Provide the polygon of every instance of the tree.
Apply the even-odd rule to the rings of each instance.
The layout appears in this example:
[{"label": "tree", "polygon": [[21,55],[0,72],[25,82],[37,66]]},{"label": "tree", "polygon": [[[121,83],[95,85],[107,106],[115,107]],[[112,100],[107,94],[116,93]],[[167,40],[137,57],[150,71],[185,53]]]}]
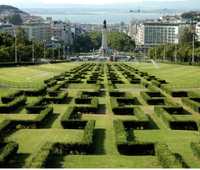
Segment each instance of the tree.
[{"label": "tree", "polygon": [[0,33],[0,45],[1,47],[5,47],[12,46],[12,45],[14,42],[14,38],[11,34],[7,33]]},{"label": "tree", "polygon": [[31,43],[27,38],[26,33],[24,29],[20,27],[18,27],[16,31],[17,40],[17,44],[30,45]]},{"label": "tree", "polygon": [[180,35],[180,43],[182,44],[187,43],[191,43],[193,40],[193,33],[191,28],[189,27],[188,27],[184,28],[184,29]]},{"label": "tree", "polygon": [[21,14],[15,14],[13,15],[8,17],[8,21],[14,25],[22,25],[23,23],[23,21],[20,15]]}]

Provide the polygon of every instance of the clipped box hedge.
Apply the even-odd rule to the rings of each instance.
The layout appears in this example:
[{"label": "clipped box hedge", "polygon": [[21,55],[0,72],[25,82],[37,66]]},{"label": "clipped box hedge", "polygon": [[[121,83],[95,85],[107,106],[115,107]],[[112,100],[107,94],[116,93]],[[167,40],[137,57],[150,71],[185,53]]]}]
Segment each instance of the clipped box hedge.
[{"label": "clipped box hedge", "polygon": [[46,94],[47,87],[45,85],[43,86],[39,87],[41,88],[29,90],[24,90],[25,95],[28,96],[41,96]]},{"label": "clipped box hedge", "polygon": [[1,100],[3,104],[7,104],[11,102],[18,97],[23,95],[24,94],[23,91],[16,91],[13,93],[9,94],[5,96],[3,96],[2,95]]},{"label": "clipped box hedge", "polygon": [[40,149],[36,151],[27,159],[23,168],[45,168],[46,162],[48,161],[48,157],[50,156],[53,151],[54,147],[54,144],[49,142],[48,142],[44,144]]},{"label": "clipped box hedge", "polygon": [[12,159],[13,155],[16,154],[16,153],[18,149],[18,144],[14,142],[11,142],[7,144],[2,148],[4,149],[1,149],[0,158],[0,167],[3,168],[6,166],[8,160]]},{"label": "clipped box hedge", "polygon": [[0,113],[10,113],[16,110],[20,107],[26,104],[26,102],[27,98],[24,96],[20,96],[16,98],[12,101],[6,104],[0,104]]},{"label": "clipped box hedge", "polygon": [[115,132],[115,136],[116,142],[117,145],[124,144],[128,143],[127,142],[127,134],[124,126],[122,121],[120,120],[114,120],[113,124]]},{"label": "clipped box hedge", "polygon": [[64,92],[54,92],[57,93],[53,96],[46,96],[45,98],[48,103],[62,104],[66,103],[67,97],[68,96],[68,92],[66,91],[62,91]]},{"label": "clipped box hedge", "polygon": [[37,114],[41,112],[43,110],[48,107],[46,104],[45,98],[43,97],[38,97],[40,98],[36,98],[38,99],[30,103],[26,106],[26,110],[30,113],[33,114]]},{"label": "clipped box hedge", "polygon": [[157,143],[155,147],[155,152],[157,157],[163,168],[188,168],[188,167],[181,156],[178,157],[177,154],[174,154],[165,143]]},{"label": "clipped box hedge", "polygon": [[191,108],[195,111],[199,113],[200,113],[200,98],[182,98],[182,100],[183,104],[184,104]]}]

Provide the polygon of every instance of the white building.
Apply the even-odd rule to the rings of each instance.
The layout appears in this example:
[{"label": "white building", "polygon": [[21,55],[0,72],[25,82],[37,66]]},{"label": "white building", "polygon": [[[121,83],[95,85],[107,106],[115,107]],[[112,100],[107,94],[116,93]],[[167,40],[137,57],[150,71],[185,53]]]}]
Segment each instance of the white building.
[{"label": "white building", "polygon": [[148,47],[164,44],[178,44],[180,39],[180,34],[187,25],[184,23],[178,23],[160,22],[145,22],[141,24],[140,24],[137,29],[136,41],[136,45],[139,47],[150,48]]},{"label": "white building", "polygon": [[31,24],[26,24],[21,26],[24,30],[27,35],[28,40],[45,41],[50,41],[51,39],[52,34],[51,33],[51,25],[47,23],[29,23]]},{"label": "white building", "polygon": [[195,33],[196,31],[197,41],[200,42],[200,22],[196,24],[196,30]]},{"label": "white building", "polygon": [[73,38],[72,34],[71,25],[68,23],[67,23],[60,21],[52,21],[51,25],[52,35],[56,40],[64,42],[66,44],[71,45],[73,42]]}]

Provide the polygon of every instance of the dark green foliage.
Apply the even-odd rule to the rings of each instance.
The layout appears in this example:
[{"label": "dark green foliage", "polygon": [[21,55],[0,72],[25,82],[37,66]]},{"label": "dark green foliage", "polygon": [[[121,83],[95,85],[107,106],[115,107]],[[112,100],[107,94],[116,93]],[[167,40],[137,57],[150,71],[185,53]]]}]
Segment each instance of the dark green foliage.
[{"label": "dark green foliage", "polygon": [[200,159],[200,143],[195,142],[191,142],[191,145],[190,145],[194,155],[199,159]]},{"label": "dark green foliage", "polygon": [[43,97],[39,97],[38,99],[30,103],[26,106],[26,110],[27,109],[29,113],[34,114],[39,114],[41,110],[45,110],[43,109],[47,108],[46,101],[45,103],[45,98]]},{"label": "dark green foliage", "polygon": [[155,149],[156,157],[157,155],[158,159],[160,162],[163,168],[185,168],[183,162],[178,159],[177,158],[175,154],[171,152],[171,150],[167,147],[169,146],[163,143],[157,143]]},{"label": "dark green foliage", "polygon": [[47,162],[48,158],[53,151],[54,147],[54,144],[52,143],[46,142],[48,143],[46,143],[37,151],[32,154],[31,155],[26,161],[24,167],[25,168],[45,168],[46,160]]},{"label": "dark green foliage", "polygon": [[193,109],[194,111],[199,112],[200,112],[200,98],[182,98],[182,102],[186,105]]},{"label": "dark green foliage", "polygon": [[2,103],[7,104],[12,101],[17,97],[23,95],[23,92],[21,91],[17,91],[15,92],[10,94],[6,96],[2,96],[1,99]]},{"label": "dark green foliage", "polygon": [[84,133],[82,143],[84,144],[91,145],[93,141],[93,133],[95,126],[95,120],[89,120],[86,125],[84,129]]},{"label": "dark green foliage", "polygon": [[41,86],[41,87],[37,89],[27,90],[24,91],[26,96],[39,96],[47,94],[46,93],[46,91],[47,87],[45,86]]},{"label": "dark green foliage", "polygon": [[9,113],[16,110],[17,109],[22,106],[25,105],[26,101],[26,97],[25,96],[22,96],[18,97],[11,102],[10,102],[7,104],[0,104],[0,112],[3,113]]},{"label": "dark green foliage", "polygon": [[18,149],[18,144],[14,142],[11,142],[7,144],[6,143],[5,148],[4,146],[0,154],[0,167],[5,167],[6,161],[8,161],[15,153],[16,155],[16,153]]},{"label": "dark green foliage", "polygon": [[116,143],[117,145],[122,144],[128,143],[127,142],[127,134],[124,127],[123,122],[120,120],[114,120],[113,125],[114,125],[115,133]]}]

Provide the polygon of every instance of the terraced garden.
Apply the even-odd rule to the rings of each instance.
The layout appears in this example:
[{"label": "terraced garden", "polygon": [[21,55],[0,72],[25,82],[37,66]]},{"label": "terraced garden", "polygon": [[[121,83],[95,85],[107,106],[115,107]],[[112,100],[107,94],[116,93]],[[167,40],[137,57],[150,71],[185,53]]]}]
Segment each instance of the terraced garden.
[{"label": "terraced garden", "polygon": [[[194,68],[194,73],[197,77],[200,72],[196,73],[198,67],[191,68],[186,66],[177,66],[177,68],[182,70],[184,75],[179,72],[172,72],[175,65],[161,65],[159,70],[149,64],[134,65],[130,63],[79,63],[75,64],[67,63],[62,64],[47,65],[13,68],[12,72],[4,74],[6,68],[0,70],[1,91],[0,116],[0,167],[7,168],[116,168],[158,168],[162,167],[167,168],[200,168],[200,138],[199,134],[200,128],[200,94],[199,90],[200,84],[199,77],[191,79],[189,75]],[[184,67],[189,68],[189,74],[184,71]],[[179,79],[183,80],[180,87]],[[9,81],[9,75],[14,76]],[[21,84],[17,81],[21,80]]]}]

